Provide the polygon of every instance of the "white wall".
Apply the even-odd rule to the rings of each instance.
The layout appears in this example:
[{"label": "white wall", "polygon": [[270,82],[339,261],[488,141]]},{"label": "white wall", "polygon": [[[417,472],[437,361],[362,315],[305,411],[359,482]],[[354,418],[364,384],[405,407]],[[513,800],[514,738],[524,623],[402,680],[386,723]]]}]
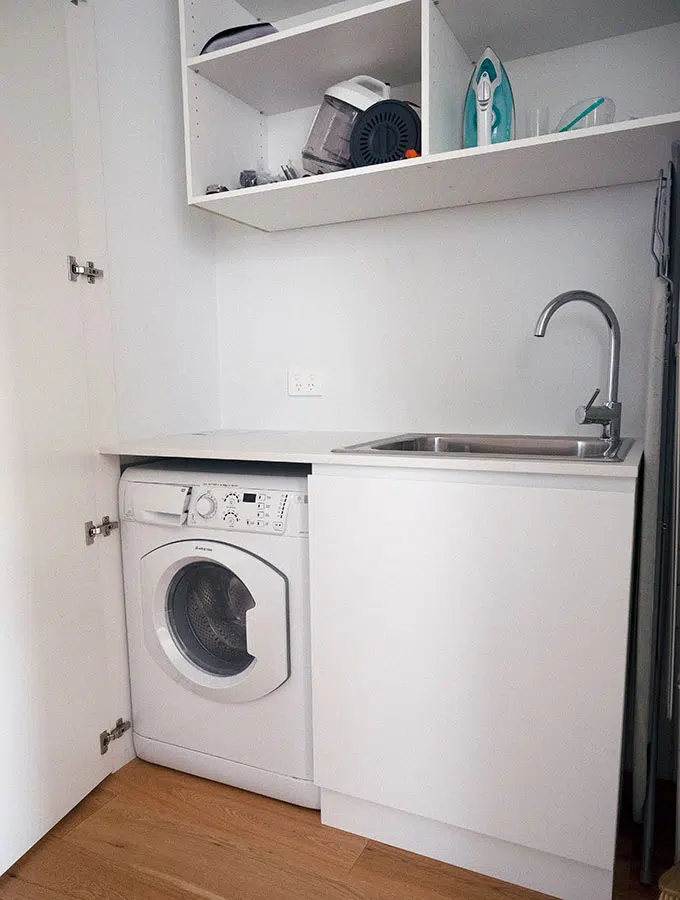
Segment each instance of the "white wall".
[{"label": "white wall", "polygon": [[[96,4],[109,234],[120,436],[229,427],[576,431],[572,409],[605,383],[607,342],[604,326],[588,308],[561,310],[543,343],[530,336],[540,307],[557,292],[579,286],[600,292],[620,313],[624,335],[622,383],[625,431],[640,433],[647,301],[651,268],[647,251],[652,185],[507,203],[266,236],[185,207],[178,32],[175,0],[140,5],[124,0]],[[620,77],[610,88],[622,111],[632,114],[656,110],[680,94],[674,81],[669,94],[657,91],[660,68],[645,72],[650,56],[662,62],[678,51],[678,25],[511,63],[519,109],[530,103],[536,79],[551,76],[550,101],[555,116],[573,100],[591,92],[598,59]],[[325,393],[322,399],[288,399],[286,371],[304,366],[324,373]],[[566,70],[575,63],[579,79],[564,87]],[[215,293],[214,227],[217,231],[217,299]]]},{"label": "white wall", "polygon": [[680,107],[680,22],[674,24],[508,62],[507,69],[516,100],[518,136],[525,136],[525,110],[548,104],[550,111],[550,127],[554,129],[564,112],[576,102],[591,97],[608,96],[616,102],[616,121],[677,111]]},{"label": "white wall", "polygon": [[186,206],[177,3],[173,0],[142,4],[124,0],[95,0],[110,271],[106,273],[111,283],[119,428],[121,438],[216,427],[219,421],[219,392],[213,222],[209,216]]},{"label": "white wall", "polygon": [[[222,426],[229,428],[273,428],[549,432],[576,432],[573,409],[588,399],[596,386],[606,388],[607,328],[597,312],[582,304],[559,311],[542,341],[533,337],[535,321],[544,303],[562,291],[580,287],[598,292],[612,304],[620,318],[623,334],[621,389],[626,434],[641,434],[643,410],[642,392],[651,265],[647,248],[653,201],[653,186],[640,185],[393,218],[275,235],[238,231],[227,224],[218,229],[218,284],[223,383]],[[287,398],[286,372],[297,367],[321,371],[325,389],[324,398]]]},{"label": "white wall", "polygon": [[[231,428],[272,428],[577,432],[572,413],[597,387],[606,388],[607,328],[595,311],[581,304],[559,312],[543,341],[532,337],[535,320],[544,304],[561,291],[582,287],[600,293],[618,311],[623,331],[621,387],[625,433],[638,436],[642,430],[648,299],[652,269],[648,248],[654,190],[651,184],[525,200],[267,236],[218,221],[218,293],[222,355],[222,425]],[[518,131],[523,133],[525,108],[549,102],[553,125],[571,103],[602,92],[616,99],[618,118],[680,109],[680,24],[676,24],[508,63],[518,108]],[[319,369],[325,386],[324,398],[287,398],[286,372],[295,369]]]}]

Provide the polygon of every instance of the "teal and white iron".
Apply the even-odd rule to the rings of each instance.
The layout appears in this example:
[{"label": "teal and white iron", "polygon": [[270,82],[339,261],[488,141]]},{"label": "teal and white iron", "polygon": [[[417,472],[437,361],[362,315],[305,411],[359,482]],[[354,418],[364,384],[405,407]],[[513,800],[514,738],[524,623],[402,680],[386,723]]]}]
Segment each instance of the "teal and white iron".
[{"label": "teal and white iron", "polygon": [[474,69],[470,81],[466,97],[464,112],[463,147],[485,146],[511,140],[515,137],[515,110],[513,93],[507,73],[499,58],[491,48],[487,47]]}]

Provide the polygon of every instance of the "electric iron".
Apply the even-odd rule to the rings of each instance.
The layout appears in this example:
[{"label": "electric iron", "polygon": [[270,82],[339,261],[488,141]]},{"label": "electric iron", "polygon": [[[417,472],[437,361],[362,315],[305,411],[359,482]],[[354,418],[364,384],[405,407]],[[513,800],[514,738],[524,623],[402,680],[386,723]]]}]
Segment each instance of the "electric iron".
[{"label": "electric iron", "polygon": [[491,48],[487,47],[474,69],[469,84],[465,102],[463,147],[486,146],[514,139],[515,120],[514,97],[507,73],[499,58]]}]

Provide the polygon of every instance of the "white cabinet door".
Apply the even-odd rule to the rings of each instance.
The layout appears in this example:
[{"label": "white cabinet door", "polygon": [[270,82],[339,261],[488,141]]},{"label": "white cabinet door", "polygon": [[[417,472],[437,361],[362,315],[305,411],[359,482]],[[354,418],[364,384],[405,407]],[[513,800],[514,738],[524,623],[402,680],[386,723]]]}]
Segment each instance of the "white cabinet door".
[{"label": "white cabinet door", "polygon": [[[91,396],[90,358],[106,358],[104,328],[95,344],[88,304],[106,305],[104,288],[67,280],[67,254],[89,254],[91,244],[83,248],[82,231],[98,202],[91,194],[87,209],[78,209],[79,188],[75,167],[76,150],[70,96],[74,73],[69,70],[67,42],[80,31],[67,18],[91,14],[85,4],[28,0],[19,4],[3,3],[0,13],[0,116],[3,132],[0,148],[0,505],[3,514],[0,535],[0,710],[3,725],[0,746],[0,873],[18,858],[109,772],[115,751],[100,756],[98,734],[113,723],[112,692],[125,696],[124,669],[119,669],[121,685],[109,690],[108,659],[121,648],[107,641],[105,622],[121,624],[112,602],[120,605],[120,560],[116,535],[86,548],[84,522],[96,518],[98,502],[108,495],[113,502],[112,477],[97,460],[92,429],[110,403],[100,392]],[[78,116],[89,115],[89,134],[97,129],[96,115],[78,105]],[[110,574],[101,580],[99,565]],[[113,504],[103,511],[116,515]],[[124,717],[128,708],[114,710]]]},{"label": "white cabinet door", "polygon": [[620,490],[611,478],[603,490],[565,489],[530,483],[465,483],[448,480],[442,482],[314,474],[310,486],[315,779],[322,787],[501,839],[609,869],[614,857],[628,617],[634,502],[632,482]]}]

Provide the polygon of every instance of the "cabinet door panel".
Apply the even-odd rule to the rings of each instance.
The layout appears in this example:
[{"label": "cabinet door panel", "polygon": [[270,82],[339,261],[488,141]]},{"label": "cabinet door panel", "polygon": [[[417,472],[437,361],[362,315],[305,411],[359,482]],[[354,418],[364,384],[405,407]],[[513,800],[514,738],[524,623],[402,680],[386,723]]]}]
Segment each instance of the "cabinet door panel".
[{"label": "cabinet door panel", "polygon": [[630,492],[332,476],[313,476],[310,484],[315,766],[316,780],[322,787],[598,866],[610,868],[614,851],[627,636],[634,501]]},{"label": "cabinet door panel", "polygon": [[6,122],[0,142],[0,358],[0,501],[4,520],[0,532],[0,696],[2,731],[0,742],[0,876],[109,773],[129,735],[102,757],[98,735],[127,712],[128,694],[119,549],[116,535],[86,547],[84,524],[102,514],[115,515],[117,463],[101,461],[96,451],[99,436],[115,427],[106,282],[73,284],[67,277],[67,256],[73,254],[107,268],[97,97],[94,4],[27,2],[0,5],[0,122]]}]

